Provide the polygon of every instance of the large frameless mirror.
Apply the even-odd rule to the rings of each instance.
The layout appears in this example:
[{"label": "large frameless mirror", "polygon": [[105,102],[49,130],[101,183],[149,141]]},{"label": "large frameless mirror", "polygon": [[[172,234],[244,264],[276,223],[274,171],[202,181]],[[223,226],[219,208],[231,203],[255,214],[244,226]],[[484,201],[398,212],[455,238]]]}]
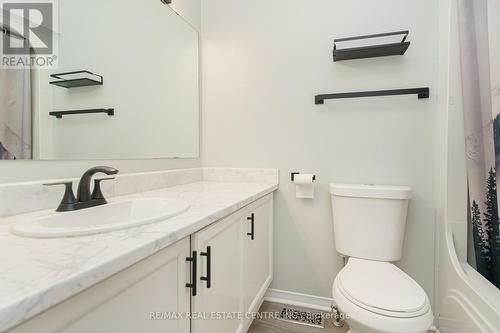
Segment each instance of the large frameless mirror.
[{"label": "large frameless mirror", "polygon": [[[199,156],[199,69],[198,32],[161,0],[136,1],[132,0],[66,0],[57,2],[48,0],[53,6],[36,8],[27,12],[4,5],[2,9],[2,64],[0,71],[0,160],[26,159],[47,160],[127,159],[174,158],[194,158]],[[23,48],[37,61],[46,61],[40,66],[29,67],[6,62],[4,58],[19,58]],[[49,53],[39,46],[51,47]]]}]

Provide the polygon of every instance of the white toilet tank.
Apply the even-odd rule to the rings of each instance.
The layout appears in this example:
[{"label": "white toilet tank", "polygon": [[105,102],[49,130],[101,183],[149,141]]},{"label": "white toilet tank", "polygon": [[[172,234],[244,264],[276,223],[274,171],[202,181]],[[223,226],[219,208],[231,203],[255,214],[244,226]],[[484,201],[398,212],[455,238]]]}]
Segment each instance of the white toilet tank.
[{"label": "white toilet tank", "polygon": [[330,190],[332,202],[335,245],[338,252],[345,256],[386,262],[397,261],[401,259],[405,230],[408,204],[412,194],[411,187],[401,186],[359,185],[341,184],[330,184]]}]

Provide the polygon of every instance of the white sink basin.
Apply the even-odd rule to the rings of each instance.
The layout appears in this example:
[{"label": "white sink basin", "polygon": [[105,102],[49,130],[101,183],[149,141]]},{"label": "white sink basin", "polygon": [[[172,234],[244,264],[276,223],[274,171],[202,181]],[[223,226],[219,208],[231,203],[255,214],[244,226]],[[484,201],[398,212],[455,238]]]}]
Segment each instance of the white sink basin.
[{"label": "white sink basin", "polygon": [[25,237],[38,238],[55,238],[77,236],[102,233],[162,221],[180,214],[189,209],[189,204],[184,200],[164,198],[141,198],[124,201],[119,201],[96,207],[69,212],[52,212],[39,216],[25,219],[13,224],[11,229],[14,234]]}]

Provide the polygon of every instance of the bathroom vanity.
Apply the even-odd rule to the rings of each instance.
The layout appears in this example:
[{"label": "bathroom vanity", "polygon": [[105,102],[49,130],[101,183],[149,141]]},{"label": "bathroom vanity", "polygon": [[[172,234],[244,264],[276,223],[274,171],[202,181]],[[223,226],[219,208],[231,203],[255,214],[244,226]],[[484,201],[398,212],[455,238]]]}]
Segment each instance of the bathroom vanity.
[{"label": "bathroom vanity", "polygon": [[[273,193],[277,188],[277,170],[270,171],[270,176],[233,177],[225,181],[221,171],[193,169],[185,180],[180,170],[153,176],[184,180],[185,184],[115,197],[109,201],[160,197],[186,200],[190,205],[189,211],[168,220],[132,228],[101,234],[68,238],[36,239],[15,236],[9,233],[9,226],[27,216],[35,216],[41,212],[13,216],[4,220],[0,230],[3,252],[16,253],[20,268],[13,265],[10,274],[6,262],[0,265],[5,274],[0,301],[0,330],[15,333],[40,332],[182,332],[213,333],[246,332],[252,321],[252,313],[258,310],[273,277]],[[123,184],[131,184],[129,175],[118,178],[114,189],[107,188],[108,192],[124,191]],[[10,281],[23,288],[8,289]]]}]

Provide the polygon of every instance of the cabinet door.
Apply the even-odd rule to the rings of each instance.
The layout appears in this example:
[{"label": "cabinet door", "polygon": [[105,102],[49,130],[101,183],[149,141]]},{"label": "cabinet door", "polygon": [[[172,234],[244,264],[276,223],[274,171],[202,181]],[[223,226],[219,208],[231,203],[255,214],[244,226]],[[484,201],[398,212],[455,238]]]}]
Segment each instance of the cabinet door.
[{"label": "cabinet door", "polygon": [[[233,333],[242,332],[243,320],[239,317],[242,311],[242,234],[241,211],[228,217],[198,232],[192,236],[192,248],[198,255],[198,278],[197,295],[192,298],[192,311],[195,316],[206,316],[206,320],[200,319],[192,319],[192,333]],[[210,251],[210,256],[206,255]],[[210,281],[210,287],[207,286]]]},{"label": "cabinet door", "polygon": [[[247,313],[258,311],[264,296],[273,278],[273,198],[271,194],[250,205],[245,209],[245,213],[243,221],[244,231],[244,284],[243,288],[244,292],[244,308]],[[250,325],[251,321],[247,319],[245,327]]]},{"label": "cabinet door", "polygon": [[186,315],[181,319],[174,317],[168,318],[168,314],[185,313],[190,312],[190,289],[186,288],[190,276],[189,265],[185,260],[190,254],[190,243],[188,237],[98,284],[13,329],[10,333],[87,333],[91,332],[150,333],[190,333],[190,322]]}]

